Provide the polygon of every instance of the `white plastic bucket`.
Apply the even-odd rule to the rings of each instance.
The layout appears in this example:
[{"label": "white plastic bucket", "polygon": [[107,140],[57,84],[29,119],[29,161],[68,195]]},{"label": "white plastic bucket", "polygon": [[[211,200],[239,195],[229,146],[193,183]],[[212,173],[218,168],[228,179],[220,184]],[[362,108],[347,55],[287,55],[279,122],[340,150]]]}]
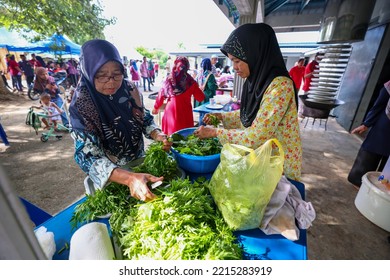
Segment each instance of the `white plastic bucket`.
[{"label": "white plastic bucket", "polygon": [[369,220],[373,223],[387,231],[390,232],[390,191],[383,185],[378,181],[378,177],[380,176],[380,172],[367,172],[362,178],[362,184],[356,197],[355,201],[355,205],[360,212]]}]

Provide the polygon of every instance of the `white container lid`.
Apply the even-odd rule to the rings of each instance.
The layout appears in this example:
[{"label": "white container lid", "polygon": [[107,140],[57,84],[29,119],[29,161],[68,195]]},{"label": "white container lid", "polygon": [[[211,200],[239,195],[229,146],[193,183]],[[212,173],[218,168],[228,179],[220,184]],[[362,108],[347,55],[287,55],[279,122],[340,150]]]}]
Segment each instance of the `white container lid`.
[{"label": "white container lid", "polygon": [[387,189],[385,185],[381,183],[378,179],[380,175],[380,172],[367,172],[362,178],[364,184],[369,188],[378,195],[382,197],[384,199],[390,202],[390,190]]}]

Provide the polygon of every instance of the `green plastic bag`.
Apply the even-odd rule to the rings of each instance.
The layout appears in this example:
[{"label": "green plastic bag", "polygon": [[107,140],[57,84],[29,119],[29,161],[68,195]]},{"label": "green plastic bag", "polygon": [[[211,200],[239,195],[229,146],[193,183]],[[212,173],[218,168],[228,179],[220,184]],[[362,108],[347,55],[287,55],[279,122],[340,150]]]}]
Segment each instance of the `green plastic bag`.
[{"label": "green plastic bag", "polygon": [[[212,196],[228,225],[235,230],[244,230],[258,228],[264,215],[265,209],[283,173],[284,152],[280,143],[277,139],[271,139],[255,150],[240,145],[232,144],[225,144],[222,149],[221,154],[221,161],[210,180],[209,187]],[[273,150],[273,143],[277,148]]]}]

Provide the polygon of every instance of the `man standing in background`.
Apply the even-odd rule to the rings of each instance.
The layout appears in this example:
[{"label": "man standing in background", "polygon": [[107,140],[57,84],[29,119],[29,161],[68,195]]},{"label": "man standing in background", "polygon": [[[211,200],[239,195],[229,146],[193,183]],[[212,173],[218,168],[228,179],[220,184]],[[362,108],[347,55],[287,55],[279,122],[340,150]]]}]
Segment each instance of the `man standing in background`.
[{"label": "man standing in background", "polygon": [[310,88],[310,85],[313,77],[313,73],[314,71],[318,66],[324,54],[319,52],[317,52],[313,60],[309,63],[307,65],[304,72],[304,83],[303,88],[302,88],[306,95],[307,95]]},{"label": "man standing in background", "polygon": [[304,58],[300,58],[295,66],[290,69],[289,74],[293,81],[297,92],[300,90],[302,82],[304,76],[305,68],[303,65],[304,65]]},{"label": "man standing in background", "polygon": [[151,92],[151,86],[150,88],[151,83],[149,75],[148,64],[147,58],[144,55],[142,64],[140,66],[140,71],[143,82],[144,92],[146,92],[146,82],[148,82],[148,91]]}]

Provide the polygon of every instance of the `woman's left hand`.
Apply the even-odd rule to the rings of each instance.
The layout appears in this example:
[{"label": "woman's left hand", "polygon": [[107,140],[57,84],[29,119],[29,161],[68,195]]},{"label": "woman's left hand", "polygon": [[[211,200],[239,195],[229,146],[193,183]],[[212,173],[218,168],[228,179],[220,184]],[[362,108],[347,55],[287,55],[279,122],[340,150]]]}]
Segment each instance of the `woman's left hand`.
[{"label": "woman's left hand", "polygon": [[156,137],[153,139],[156,141],[158,141],[163,143],[163,150],[167,151],[167,153],[170,149],[173,143],[174,142],[170,142],[167,138],[167,134],[166,136],[164,133],[158,133]]},{"label": "woman's left hand", "polygon": [[201,125],[196,131],[195,129],[194,135],[199,138],[202,139],[206,138],[210,138],[217,137],[217,133],[216,128],[215,128],[212,126],[205,126]]}]

